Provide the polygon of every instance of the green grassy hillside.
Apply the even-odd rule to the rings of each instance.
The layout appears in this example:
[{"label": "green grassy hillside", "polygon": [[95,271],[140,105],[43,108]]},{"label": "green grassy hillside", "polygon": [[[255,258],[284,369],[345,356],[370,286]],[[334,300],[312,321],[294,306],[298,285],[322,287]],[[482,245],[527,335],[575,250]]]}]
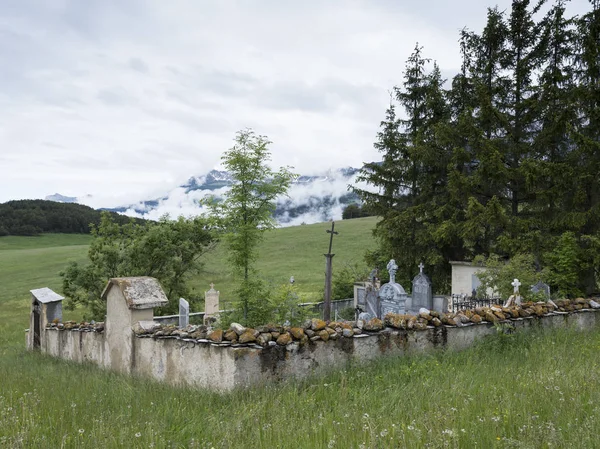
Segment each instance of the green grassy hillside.
[{"label": "green grassy hillside", "polygon": [[[59,292],[61,280],[58,274],[70,260],[85,262],[90,236],[73,234],[46,234],[33,237],[19,237],[9,236],[0,238],[0,281],[3,285],[0,301],[16,298],[26,298],[30,289],[47,286]],[[328,250],[329,236],[325,231],[331,227],[329,223],[316,224],[277,229],[267,233],[260,247],[257,267],[265,278],[276,283],[287,282],[293,274],[303,300],[319,300],[323,292],[325,259],[323,255]],[[376,222],[374,217],[336,222],[336,229],[340,232],[334,239],[334,268],[350,261],[362,261],[365,250],[373,246],[372,230]],[[226,253],[223,247],[218,247],[204,257],[204,270],[191,281],[191,286],[200,293],[208,289],[211,282],[220,290],[224,299],[230,298],[234,283],[226,263]]]},{"label": "green grassy hillside", "polygon": [[37,236],[6,236],[0,238],[0,251],[5,250],[35,249],[70,246],[87,245],[90,243],[92,237],[88,234],[55,234],[50,233]]},{"label": "green grassy hillside", "polygon": [[[259,257],[256,266],[264,278],[278,284],[288,282],[292,275],[295,279],[295,283],[303,300],[308,302],[321,300],[324,284],[325,259],[324,254],[328,252],[329,236],[325,231],[332,228],[329,222],[310,225],[284,228],[265,233],[265,238],[259,249]],[[334,269],[350,262],[362,262],[365,251],[375,245],[371,232],[375,225],[377,219],[373,217],[363,218],[336,222],[335,230],[340,233],[334,237],[333,250],[334,256],[333,261]],[[234,283],[226,263],[226,253],[222,247],[218,247],[214,252],[206,256],[204,271],[190,284],[200,292],[208,289],[211,282],[215,282],[215,288],[220,290],[223,298],[230,298]]]}]

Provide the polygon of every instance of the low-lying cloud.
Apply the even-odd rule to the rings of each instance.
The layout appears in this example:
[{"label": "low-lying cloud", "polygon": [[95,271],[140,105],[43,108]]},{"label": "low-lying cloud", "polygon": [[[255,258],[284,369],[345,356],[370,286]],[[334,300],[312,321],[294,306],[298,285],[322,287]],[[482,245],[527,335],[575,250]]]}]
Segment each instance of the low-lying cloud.
[{"label": "low-lying cloud", "polygon": [[[350,195],[349,184],[362,188],[367,188],[366,183],[356,183],[357,174],[346,176],[337,170],[332,170],[308,181],[295,182],[290,188],[288,194],[277,199],[277,219],[280,226],[290,226],[328,221],[341,219],[343,210],[346,206]],[[118,202],[118,198],[103,198],[90,196],[79,199],[79,202],[95,207],[112,208],[119,208],[126,215],[156,220],[166,214],[173,218],[180,216],[188,217],[201,215],[207,211],[200,204],[200,200],[210,195],[221,197],[229,188],[189,190],[189,186],[184,185],[176,187],[162,195],[140,201]],[[196,178],[196,182],[203,183],[205,178]]]}]

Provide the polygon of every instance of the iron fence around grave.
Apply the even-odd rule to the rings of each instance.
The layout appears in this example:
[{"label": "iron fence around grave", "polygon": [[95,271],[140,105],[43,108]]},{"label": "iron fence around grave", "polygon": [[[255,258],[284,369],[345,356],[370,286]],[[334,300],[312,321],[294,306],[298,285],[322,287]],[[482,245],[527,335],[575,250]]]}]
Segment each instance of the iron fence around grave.
[{"label": "iron fence around grave", "polygon": [[451,305],[450,307],[452,312],[456,312],[464,310],[471,310],[480,307],[490,307],[493,305],[502,305],[502,298],[497,297],[495,298],[479,298],[457,294],[451,294]]}]

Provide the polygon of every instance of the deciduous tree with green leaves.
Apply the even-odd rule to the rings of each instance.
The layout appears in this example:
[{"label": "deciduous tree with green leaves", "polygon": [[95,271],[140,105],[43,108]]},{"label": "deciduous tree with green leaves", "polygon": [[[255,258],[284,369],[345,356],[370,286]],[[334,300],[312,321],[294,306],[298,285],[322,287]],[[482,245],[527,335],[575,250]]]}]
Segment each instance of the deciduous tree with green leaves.
[{"label": "deciduous tree with green leaves", "polygon": [[106,312],[106,304],[99,298],[109,278],[132,276],[150,276],[158,279],[170,301],[163,311],[170,312],[177,310],[179,298],[183,296],[193,301],[186,283],[191,275],[198,272],[202,266],[201,258],[213,245],[213,239],[207,228],[206,220],[198,217],[186,219],[182,217],[172,221],[168,216],[164,216],[157,222],[149,222],[143,226],[132,222],[122,225],[114,222],[112,217],[105,211],[98,226],[92,225],[91,231],[93,238],[88,253],[89,263],[84,266],[72,261],[61,274],[63,281],[63,291],[67,299],[67,306],[83,305],[87,309],[86,318],[102,320]]},{"label": "deciduous tree with green leaves", "polygon": [[264,136],[258,135],[249,129],[237,132],[234,146],[222,155],[222,165],[232,177],[233,185],[224,193],[222,198],[211,196],[204,199],[202,203],[210,211],[209,218],[228,249],[228,260],[236,276],[241,277],[241,282],[236,292],[239,299],[238,309],[241,313],[240,320],[247,325],[260,320],[262,307],[260,293],[265,291],[254,266],[258,253],[257,248],[264,232],[274,228],[276,224],[273,215],[278,197],[286,194],[296,175],[291,172],[291,167],[282,167],[276,172],[268,164],[271,158],[268,146],[271,142]]}]

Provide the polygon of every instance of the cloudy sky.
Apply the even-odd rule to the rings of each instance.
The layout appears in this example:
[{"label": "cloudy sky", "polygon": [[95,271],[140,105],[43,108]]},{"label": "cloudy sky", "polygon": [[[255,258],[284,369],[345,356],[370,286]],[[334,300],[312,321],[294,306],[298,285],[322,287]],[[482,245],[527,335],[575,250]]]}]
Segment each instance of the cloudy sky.
[{"label": "cloudy sky", "polygon": [[[458,30],[464,26],[479,31],[485,20],[487,2],[480,0],[295,1],[279,0],[228,1],[176,0],[0,0],[0,203],[9,199],[40,198],[56,192],[72,196],[92,195],[109,199],[115,205],[163,194],[193,175],[201,175],[218,166],[221,153],[230,147],[236,131],[248,127],[271,138],[274,165],[292,165],[302,174],[317,174],[331,167],[356,166],[379,157],[371,146],[389,100],[389,89],[401,81],[404,62],[418,41],[425,49],[426,56],[437,60],[446,76],[451,76],[459,69]],[[573,0],[571,13],[587,10],[587,0]],[[497,1],[501,8],[509,8],[510,0]]]}]

